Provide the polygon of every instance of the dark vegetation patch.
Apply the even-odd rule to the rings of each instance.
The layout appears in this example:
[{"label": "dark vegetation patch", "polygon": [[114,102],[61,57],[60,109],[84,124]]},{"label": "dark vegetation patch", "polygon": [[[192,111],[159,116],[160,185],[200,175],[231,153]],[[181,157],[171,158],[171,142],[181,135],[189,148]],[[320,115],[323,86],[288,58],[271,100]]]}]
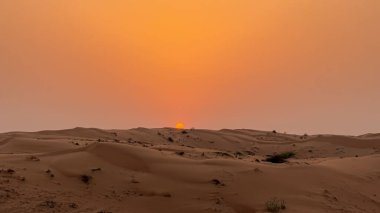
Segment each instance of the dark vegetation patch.
[{"label": "dark vegetation patch", "polygon": [[48,208],[54,208],[58,205],[57,204],[56,202],[51,200],[48,200],[40,204],[40,206]]},{"label": "dark vegetation patch", "polygon": [[183,156],[185,153],[186,152],[181,151],[180,152],[176,152],[177,155]]},{"label": "dark vegetation patch", "polygon": [[255,154],[255,152],[251,151],[244,151],[247,155],[254,156]]},{"label": "dark vegetation patch", "polygon": [[234,156],[229,153],[225,152],[215,152],[216,156],[227,157],[233,158]]},{"label": "dark vegetation patch", "polygon": [[221,181],[217,179],[213,179],[212,178],[211,183],[217,186],[225,186],[225,184]]},{"label": "dark vegetation patch", "polygon": [[244,155],[242,152],[237,151],[237,152],[234,153],[235,157],[240,157]]},{"label": "dark vegetation patch", "polygon": [[12,169],[8,169],[7,168],[6,173],[10,174],[14,174],[16,172]]},{"label": "dark vegetation patch", "polygon": [[266,202],[266,207],[267,211],[276,213],[280,211],[281,210],[285,210],[286,208],[286,204],[284,200],[281,200],[277,198],[274,198],[270,199],[270,200]]},{"label": "dark vegetation patch", "polygon": [[169,193],[166,192],[161,194],[163,195],[161,196],[169,198],[173,196]]},{"label": "dark vegetation patch", "polygon": [[75,203],[69,203],[69,207],[73,209],[77,209],[79,206]]},{"label": "dark vegetation patch", "polygon": [[303,140],[308,138],[308,134],[305,133],[303,136],[300,136],[300,139]]},{"label": "dark vegetation patch", "polygon": [[92,176],[86,175],[81,175],[80,178],[83,183],[89,184],[93,178]]},{"label": "dark vegetation patch", "polygon": [[276,154],[272,155],[267,158],[266,157],[266,161],[273,163],[284,163],[288,161],[286,160],[295,156],[295,153],[293,152],[282,152],[284,153]]},{"label": "dark vegetation patch", "polygon": [[131,181],[131,183],[136,184],[141,183],[139,181],[133,178]]}]

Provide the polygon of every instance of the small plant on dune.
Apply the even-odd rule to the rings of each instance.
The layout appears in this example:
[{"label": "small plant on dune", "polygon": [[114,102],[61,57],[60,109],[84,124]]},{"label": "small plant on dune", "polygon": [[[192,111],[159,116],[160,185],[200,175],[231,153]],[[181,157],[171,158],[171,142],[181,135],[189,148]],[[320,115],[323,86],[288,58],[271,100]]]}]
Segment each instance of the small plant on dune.
[{"label": "small plant on dune", "polygon": [[175,153],[178,155],[183,156],[185,153],[186,152],[180,151]]},{"label": "small plant on dune", "polygon": [[300,136],[300,139],[303,140],[308,138],[308,134],[305,133],[303,136]]},{"label": "small plant on dune", "polygon": [[14,174],[15,172],[16,171],[12,169],[8,169],[5,171],[9,174]]},{"label": "small plant on dune", "polygon": [[295,153],[293,152],[282,152],[284,153],[277,154],[270,156],[265,160],[272,163],[285,163],[286,161],[286,159],[290,158],[295,156]]},{"label": "small plant on dune", "polygon": [[266,207],[267,211],[271,212],[275,212],[275,213],[280,211],[281,210],[287,209],[286,208],[286,204],[284,200],[280,200],[277,198],[274,198],[270,199],[270,200],[266,202]]},{"label": "small plant on dune", "polygon": [[285,159],[290,158],[295,156],[295,153],[293,152],[286,152],[279,154],[279,156]]},{"label": "small plant on dune", "polygon": [[88,184],[89,184],[92,179],[92,176],[86,175],[81,175],[80,178],[83,183]]},{"label": "small plant on dune", "polygon": [[223,182],[217,179],[212,179],[211,182],[212,183],[217,186],[225,186],[225,184],[223,183],[221,183]]}]

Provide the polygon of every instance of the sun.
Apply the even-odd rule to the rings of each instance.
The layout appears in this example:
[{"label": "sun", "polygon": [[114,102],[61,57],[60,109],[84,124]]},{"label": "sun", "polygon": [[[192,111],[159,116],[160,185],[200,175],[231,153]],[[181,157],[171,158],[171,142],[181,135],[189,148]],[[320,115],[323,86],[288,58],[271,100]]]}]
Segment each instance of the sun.
[{"label": "sun", "polygon": [[185,125],[184,124],[179,122],[179,124],[178,122],[175,126],[176,129],[184,129],[185,127]]}]

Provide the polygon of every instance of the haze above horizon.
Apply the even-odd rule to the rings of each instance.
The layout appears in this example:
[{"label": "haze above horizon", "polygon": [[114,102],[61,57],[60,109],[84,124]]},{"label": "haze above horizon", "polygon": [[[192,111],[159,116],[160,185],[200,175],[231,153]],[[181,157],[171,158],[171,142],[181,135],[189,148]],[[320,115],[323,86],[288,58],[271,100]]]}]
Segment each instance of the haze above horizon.
[{"label": "haze above horizon", "polygon": [[208,129],[259,129],[302,134],[330,133],[355,135],[380,132],[380,1],[332,0],[275,0],[271,1],[253,0],[208,0],[178,0],[49,1],[14,1],[0,0],[0,132],[19,130],[24,131],[71,128],[75,126],[94,127],[106,129],[127,129],[140,126],[149,127],[174,126],[182,121],[186,127]]}]

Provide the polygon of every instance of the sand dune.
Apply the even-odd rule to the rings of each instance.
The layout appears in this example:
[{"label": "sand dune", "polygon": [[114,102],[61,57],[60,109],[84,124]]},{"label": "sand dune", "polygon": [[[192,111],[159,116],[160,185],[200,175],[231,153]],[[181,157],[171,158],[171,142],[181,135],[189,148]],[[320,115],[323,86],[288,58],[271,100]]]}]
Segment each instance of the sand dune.
[{"label": "sand dune", "polygon": [[[65,130],[28,133],[17,132],[0,134],[0,212],[134,212],[138,213],[159,212],[209,212],[242,213],[267,212],[266,202],[274,197],[286,201],[286,208],[280,212],[380,212],[380,138],[377,134],[364,135],[359,137],[326,135],[303,136],[242,129],[238,130],[179,130],[167,128],[157,129],[140,128],[128,130],[108,130],[77,128]],[[285,163],[276,164],[265,161],[268,155],[290,151],[296,154]]]}]

